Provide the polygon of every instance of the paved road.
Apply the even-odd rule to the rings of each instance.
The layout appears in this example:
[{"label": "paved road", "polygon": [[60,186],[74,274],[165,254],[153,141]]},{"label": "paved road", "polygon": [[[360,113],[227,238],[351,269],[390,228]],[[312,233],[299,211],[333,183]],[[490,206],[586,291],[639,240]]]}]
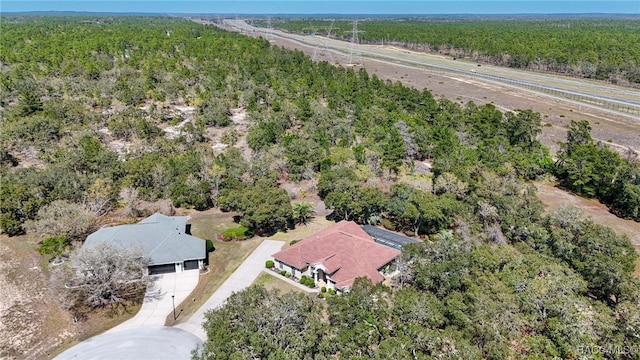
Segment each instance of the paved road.
[{"label": "paved road", "polygon": [[167,315],[173,310],[171,295],[175,295],[175,304],[181,303],[191,293],[198,280],[198,271],[187,271],[177,274],[167,274],[158,276],[155,287],[150,289],[145,296],[145,302],[137,315],[123,324],[119,325],[104,333],[84,341],[54,358],[58,360],[83,359],[93,360],[118,359],[189,359],[191,351],[206,341],[206,334],[202,326],[205,311],[219,307],[233,293],[244,289],[254,282],[264,268],[265,262],[274,253],[280,250],[284,244],[284,241],[265,240],[238,268],[202,306],[187,321],[172,328],[163,326]]},{"label": "paved road", "polygon": [[486,65],[479,67],[474,63],[459,60],[455,61],[448,57],[422,53],[387,46],[355,44],[319,36],[307,36],[283,32],[278,30],[255,27],[248,24],[243,20],[237,20],[225,19],[224,23],[227,28],[250,34],[260,34],[269,38],[282,38],[303,45],[319,48],[352,56],[361,56],[371,60],[386,63],[404,64],[437,69],[448,72],[454,72],[503,84],[556,97],[560,97],[603,109],[613,110],[633,116],[640,114],[640,90],[616,86],[582,79],[578,80],[568,77],[549,74],[537,73],[508,68]]},{"label": "paved road", "polygon": [[196,336],[184,330],[169,327],[143,326],[112,332],[107,332],[84,341],[59,355],[54,359],[65,360],[104,360],[108,359],[119,360],[163,360],[190,359],[191,351],[202,344],[202,340]]},{"label": "paved road", "polygon": [[82,342],[62,353],[55,358],[60,360],[77,359],[188,359],[192,349],[203,343],[199,338],[183,330],[164,327],[165,319],[173,310],[173,302],[172,295],[175,296],[175,303],[179,304],[192,292],[199,280],[199,270],[189,270],[179,273],[173,273],[153,276],[154,281],[147,290],[142,307],[134,317],[100,335],[93,337]]},{"label": "paved road", "polygon": [[271,259],[271,255],[279,251],[285,243],[283,241],[265,240],[238,268],[218,289],[207,301],[207,302],[190,317],[187,322],[175,326],[198,336],[202,341],[206,341],[206,334],[202,326],[205,312],[210,309],[214,309],[223,305],[225,300],[233,293],[244,289],[253,283],[265,267],[265,260]]}]

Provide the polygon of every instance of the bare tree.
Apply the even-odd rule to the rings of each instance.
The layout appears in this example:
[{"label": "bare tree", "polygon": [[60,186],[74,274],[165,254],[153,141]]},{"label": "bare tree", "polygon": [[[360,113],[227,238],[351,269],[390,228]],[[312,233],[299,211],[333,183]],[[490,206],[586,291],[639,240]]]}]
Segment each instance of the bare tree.
[{"label": "bare tree", "polygon": [[583,214],[580,210],[572,206],[566,205],[561,205],[560,207],[550,213],[547,219],[548,223],[553,226],[556,227],[569,230],[574,232],[582,226],[584,222]]},{"label": "bare tree", "polygon": [[57,200],[43,207],[38,212],[36,220],[26,224],[28,231],[33,231],[43,238],[48,237],[63,237],[70,242],[80,240],[93,229],[96,216],[81,205],[62,200]]},{"label": "bare tree", "polygon": [[117,190],[112,181],[108,179],[97,178],[87,191],[84,204],[86,208],[97,216],[101,216],[109,212],[112,208],[116,198]]},{"label": "bare tree", "polygon": [[493,243],[500,245],[504,245],[508,243],[508,242],[505,236],[502,232],[499,226],[493,225],[494,226],[490,226],[487,230],[487,238],[486,238],[488,242]]},{"label": "bare tree", "polygon": [[624,157],[628,158],[626,159],[632,162],[635,162],[639,160],[640,154],[631,148],[629,147],[624,153]]},{"label": "bare tree", "polygon": [[402,255],[397,257],[393,263],[395,268],[396,274],[392,279],[395,286],[402,287],[411,283],[414,279],[414,271],[411,265],[411,260],[407,255]]},{"label": "bare tree", "polygon": [[137,189],[130,187],[124,187],[120,192],[120,198],[126,215],[131,216],[137,216],[137,208],[139,199],[138,198],[138,193]]},{"label": "bare tree", "polygon": [[483,201],[478,204],[477,214],[481,220],[483,224],[484,229],[487,230],[488,226],[493,224],[499,220],[499,216],[498,211],[494,206],[486,202]]},{"label": "bare tree", "polygon": [[53,268],[51,277],[52,287],[60,297],[63,305],[77,314],[83,314],[93,309],[110,305],[113,306],[122,305],[141,300],[149,280],[147,273],[147,267],[148,261],[139,247],[124,248],[106,243],[90,247],[82,247],[71,255],[69,261]]},{"label": "bare tree", "polygon": [[165,168],[160,164],[156,164],[151,170],[151,176],[155,189],[167,190],[166,189],[169,182],[167,176]]},{"label": "bare tree", "polygon": [[398,130],[403,139],[406,148],[407,158],[412,159],[416,159],[420,157],[420,152],[418,148],[414,143],[410,128],[404,121],[400,120],[400,121],[396,122],[395,126]]},{"label": "bare tree", "polygon": [[450,193],[456,195],[457,198],[460,199],[464,198],[468,190],[468,184],[458,179],[453,173],[445,172],[438,177],[435,182],[434,187],[434,193],[438,195],[445,193]]}]

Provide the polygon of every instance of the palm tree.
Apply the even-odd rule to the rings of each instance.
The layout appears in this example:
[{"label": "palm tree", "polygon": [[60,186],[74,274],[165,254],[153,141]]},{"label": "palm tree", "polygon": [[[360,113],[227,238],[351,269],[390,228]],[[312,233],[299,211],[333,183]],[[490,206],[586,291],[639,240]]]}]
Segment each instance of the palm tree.
[{"label": "palm tree", "polygon": [[292,208],[294,221],[299,224],[306,224],[309,219],[315,212],[313,206],[305,202],[294,204]]}]

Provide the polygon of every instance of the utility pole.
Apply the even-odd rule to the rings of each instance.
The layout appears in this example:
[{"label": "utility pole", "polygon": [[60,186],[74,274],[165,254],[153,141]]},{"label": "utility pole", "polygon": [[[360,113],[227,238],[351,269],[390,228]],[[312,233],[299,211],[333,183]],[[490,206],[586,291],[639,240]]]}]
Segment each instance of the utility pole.
[{"label": "utility pole", "polygon": [[175,301],[175,295],[170,296],[172,297],[173,313],[174,321],[178,319],[177,318],[183,311],[183,309],[180,309],[180,311],[176,316]]},{"label": "utility pole", "polygon": [[271,17],[269,16],[267,16],[267,31],[266,40],[270,42],[272,42],[271,36],[272,34],[272,30]]}]

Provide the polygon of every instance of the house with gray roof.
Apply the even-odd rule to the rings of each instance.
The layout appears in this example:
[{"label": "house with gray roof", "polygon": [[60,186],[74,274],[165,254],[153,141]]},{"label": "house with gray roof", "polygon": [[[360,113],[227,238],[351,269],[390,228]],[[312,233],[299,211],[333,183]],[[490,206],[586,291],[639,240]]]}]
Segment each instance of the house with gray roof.
[{"label": "house with gray roof", "polygon": [[107,243],[123,247],[139,247],[149,259],[148,269],[150,274],[156,274],[176,272],[193,269],[203,269],[207,256],[205,240],[190,235],[190,227],[187,223],[188,216],[167,216],[156,213],[135,224],[131,224],[102,228],[88,236],[83,246],[92,247],[102,243]]}]

